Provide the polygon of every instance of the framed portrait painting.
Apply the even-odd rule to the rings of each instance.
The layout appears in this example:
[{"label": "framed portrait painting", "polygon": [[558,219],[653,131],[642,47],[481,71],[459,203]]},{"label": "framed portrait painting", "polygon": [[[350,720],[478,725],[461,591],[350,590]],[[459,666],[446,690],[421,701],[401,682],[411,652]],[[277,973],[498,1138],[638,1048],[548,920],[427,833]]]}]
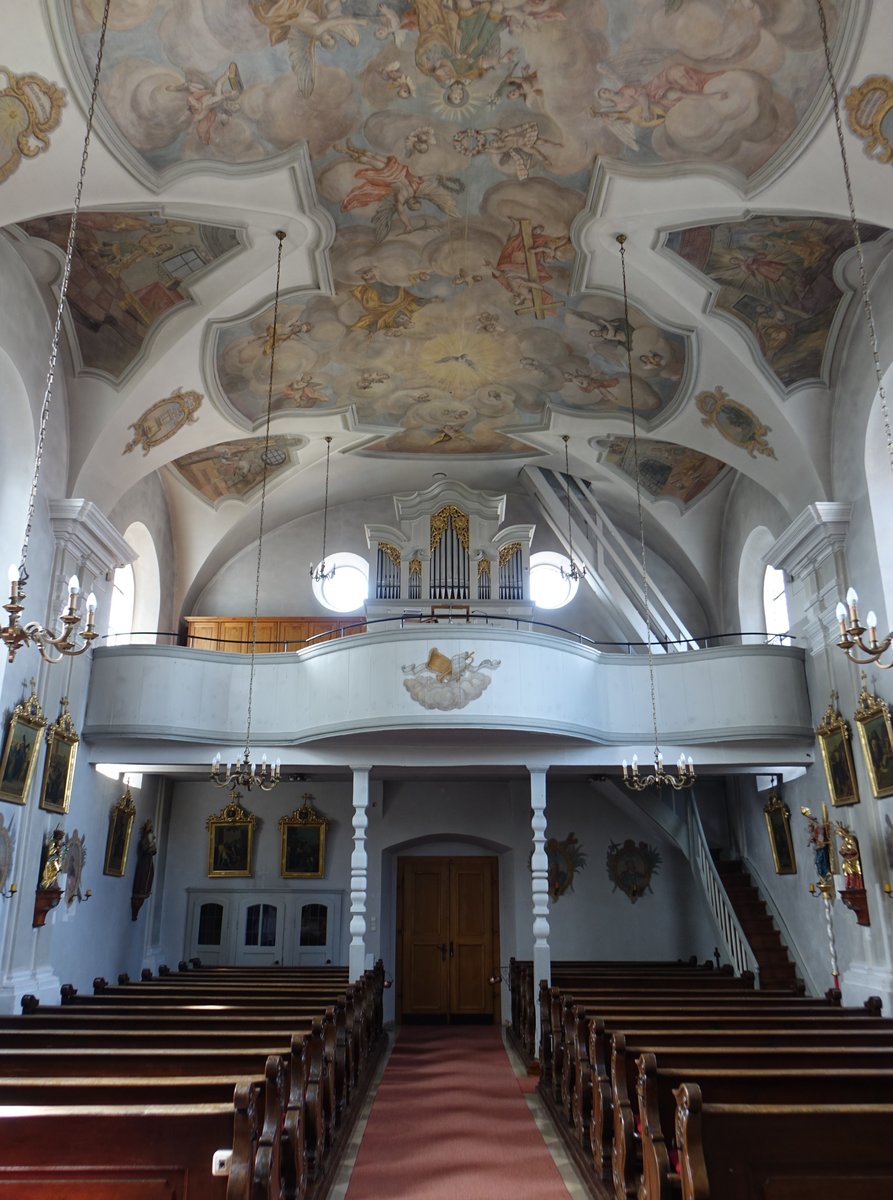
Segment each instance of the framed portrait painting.
[{"label": "framed portrait painting", "polygon": [[855,717],[873,794],[877,798],[893,795],[893,730],[889,708],[885,701],[869,693],[864,671],[862,677],[863,684]]},{"label": "framed portrait painting", "polygon": [[234,792],[231,800],[219,813],[208,818],[209,846],[208,877],[250,877],[252,872],[253,839],[257,818],[242,808],[238,802],[243,797]]},{"label": "framed portrait painting", "polygon": [[47,728],[47,748],[44,764],[39,804],[42,809],[63,815],[69,811],[72,784],[79,738],[69,711],[67,697],[63,697],[61,702],[63,710],[56,722]]},{"label": "framed portrait painting", "polygon": [[122,878],[125,872],[136,808],[130,789],[128,787],[110,811],[109,824],[103,874]]},{"label": "framed portrait painting", "polygon": [[858,803],[860,798],[851,749],[849,727],[836,707],[837,693],[832,693],[831,701],[816,732],[820,747],[829,792],[832,805],[840,806]]},{"label": "framed portrait painting", "polygon": [[36,694],[32,690],[32,695],[25,701],[16,706],[11,716],[0,764],[0,799],[22,805],[26,803],[46,723]]},{"label": "framed portrait painting", "polygon": [[795,854],[790,825],[790,810],[779,794],[773,788],[763,809],[767,827],[776,873],[780,875],[797,873]]},{"label": "framed portrait painting", "polygon": [[281,860],[280,875],[284,878],[323,878],[325,873],[325,845],[328,820],[314,809],[310,802],[313,798],[309,793],[302,797],[304,803],[289,816],[280,818],[279,825],[281,836]]}]

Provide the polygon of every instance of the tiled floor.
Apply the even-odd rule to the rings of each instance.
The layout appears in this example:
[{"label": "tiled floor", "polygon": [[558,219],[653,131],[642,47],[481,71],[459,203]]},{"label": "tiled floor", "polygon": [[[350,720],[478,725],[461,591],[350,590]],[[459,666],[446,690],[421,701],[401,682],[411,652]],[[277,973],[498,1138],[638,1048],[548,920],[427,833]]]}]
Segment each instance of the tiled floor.
[{"label": "tiled floor", "polygon": [[[587,1200],[589,1194],[573,1164],[565,1152],[560,1138],[538,1095],[534,1093],[527,1093],[525,1098],[535,1122],[555,1162],[569,1195],[574,1200]],[[372,1105],[398,1031],[388,1030],[389,1044],[370,1086],[344,1157],[329,1194],[328,1200],[345,1200],[350,1178]],[[507,1053],[514,1073],[521,1078],[526,1074],[523,1064],[513,1049],[503,1038]]]}]

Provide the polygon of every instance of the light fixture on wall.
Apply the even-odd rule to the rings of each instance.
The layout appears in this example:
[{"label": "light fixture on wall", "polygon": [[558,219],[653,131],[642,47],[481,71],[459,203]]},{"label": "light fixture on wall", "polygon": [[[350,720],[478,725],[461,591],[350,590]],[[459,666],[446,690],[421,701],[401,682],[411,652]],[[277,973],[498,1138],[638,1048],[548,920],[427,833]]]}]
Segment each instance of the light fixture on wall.
[{"label": "light fixture on wall", "polygon": [[569,437],[566,433],[562,436],[565,452],[565,480],[566,502],[568,533],[568,546],[569,564],[568,568],[560,567],[561,578],[577,583],[586,575],[586,567],[577,564],[574,558],[572,542],[572,526],[569,466],[569,453],[568,449]]},{"label": "light fixture on wall", "polygon": [[[639,457],[639,451],[632,362],[632,335],[626,337],[626,349],[632,428],[632,439],[641,564],[642,593],[646,631],[652,726],[654,741],[654,757],[653,772],[640,776],[637,756],[633,756],[630,768],[624,758],[622,765],[624,783],[630,790],[643,791],[652,786],[668,786],[676,790],[691,787],[696,780],[692,758],[680,754],[675,775],[665,770],[659,742],[652,642],[652,627],[647,568]],[[631,330],[625,258],[626,235],[620,234],[616,239],[620,248],[625,329]]]},{"label": "light fixture on wall", "polygon": [[330,453],[332,436],[327,435],[324,439],[326,443],[326,465],[324,499],[323,529],[322,542],[322,555],[320,563],[316,566],[310,565],[310,579],[317,584],[322,584],[332,579],[336,573],[337,567],[335,563],[328,571],[326,567],[327,517],[329,489],[330,465]]},{"label": "light fixture on wall", "polygon": [[79,215],[96,103],[111,0],[105,0],[79,172],[68,236],[50,351],[44,396],[40,412],[37,443],[20,563],[11,565],[8,573],[10,592],[8,602],[2,606],[8,615],[8,623],[0,629],[0,636],[7,650],[9,662],[13,662],[18,651],[30,644],[35,645],[46,662],[53,663],[84,653],[97,636],[94,626],[97,600],[91,591],[86,600],[86,620],[83,630],[77,630],[83,618],[79,610],[80,585],[76,574],[68,580],[68,601],[60,616],[61,630],[50,630],[34,620],[20,625],[19,618],[23,611],[28,581],[27,560],[52,395],[65,305],[74,256]]},{"label": "light fixture on wall", "polygon": [[[875,372],[890,466],[893,472],[893,435],[887,403],[874,314],[869,290],[861,235],[856,210],[842,123],[839,95],[831,55],[826,17],[823,0],[816,0],[823,46],[827,78],[832,99],[832,107],[845,186],[853,240],[858,264],[862,308]],[[865,627],[861,622],[858,609],[858,595],[851,586],[846,594],[846,603],[838,602],[836,610],[840,636],[837,645],[854,663],[888,669],[893,665],[893,660],[884,663],[879,660],[893,644],[893,631],[879,640],[876,615],[872,611],[867,614]]]},{"label": "light fixture on wall", "polygon": [[252,762],[251,747],[252,708],[257,648],[257,632],[268,470],[270,463],[270,430],[274,383],[283,242],[287,234],[280,230],[275,233],[278,240],[275,292],[270,344],[270,363],[265,431],[265,445],[261,457],[263,465],[261,491],[251,648],[245,746],[242,758],[223,768],[219,751],[212,763],[211,780],[220,787],[249,789],[256,787],[268,792],[280,783],[280,759],[270,765],[265,753],[259,762]]}]

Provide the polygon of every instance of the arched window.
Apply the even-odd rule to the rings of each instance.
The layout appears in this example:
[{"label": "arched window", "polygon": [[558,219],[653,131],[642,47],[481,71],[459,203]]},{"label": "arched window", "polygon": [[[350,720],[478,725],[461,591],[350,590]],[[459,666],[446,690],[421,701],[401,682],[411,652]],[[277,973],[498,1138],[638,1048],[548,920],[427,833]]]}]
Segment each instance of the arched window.
[{"label": "arched window", "polygon": [[578,587],[578,580],[568,578],[566,573],[570,567],[570,561],[565,555],[555,552],[546,551],[532,554],[530,558],[529,585],[531,598],[537,607],[552,610],[566,606],[575,597]]},{"label": "arched window", "polygon": [[326,608],[337,613],[350,613],[361,609],[368,596],[369,586],[369,565],[366,560],[351,552],[336,552],[326,556],[325,565],[328,572],[336,568],[332,576],[318,583],[314,577],[312,587],[316,599]]},{"label": "arched window", "polygon": [[128,564],[115,570],[114,574],[109,614],[108,645],[128,644],[133,627],[135,582],[133,567]]},{"label": "arched window", "polygon": [[765,571],[764,556],[769,553],[776,539],[766,526],[758,526],[750,532],[741,551],[738,570],[738,630],[745,634],[758,634],[767,629],[762,589]]},{"label": "arched window", "polygon": [[763,607],[766,633],[779,644],[790,645],[790,639],[787,635],[790,628],[786,594],[784,572],[771,566],[767,566],[764,573],[763,586]]},{"label": "arched window", "polygon": [[134,522],[124,531],[124,538],[138,556],[132,565],[133,579],[133,604],[131,629],[137,633],[131,640],[138,643],[151,644],[156,643],[161,599],[159,563],[153,538],[148,528],[141,522]]}]

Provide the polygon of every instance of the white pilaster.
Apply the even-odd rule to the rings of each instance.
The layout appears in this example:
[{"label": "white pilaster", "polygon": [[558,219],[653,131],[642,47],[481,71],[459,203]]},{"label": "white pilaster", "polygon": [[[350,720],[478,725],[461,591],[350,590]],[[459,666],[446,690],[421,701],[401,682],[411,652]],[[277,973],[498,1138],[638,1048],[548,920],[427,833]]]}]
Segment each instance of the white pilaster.
[{"label": "white pilaster", "polygon": [[365,970],[366,947],[365,942],[366,927],[367,869],[366,834],[368,825],[369,785],[370,768],[353,768],[353,792],[354,812],[353,816],[354,844],[351,860],[351,918],[350,925],[351,941],[349,949],[349,977],[352,982],[361,977]]},{"label": "white pilaster", "polygon": [[[549,940],[550,927],[549,923],[548,860],[545,852],[546,814],[546,774],[544,769],[530,769],[533,845],[532,860],[533,960],[535,997],[537,997],[540,981],[544,979],[551,982],[551,964]],[[540,1016],[538,1003],[536,1005],[536,1046],[540,1044]]]}]

